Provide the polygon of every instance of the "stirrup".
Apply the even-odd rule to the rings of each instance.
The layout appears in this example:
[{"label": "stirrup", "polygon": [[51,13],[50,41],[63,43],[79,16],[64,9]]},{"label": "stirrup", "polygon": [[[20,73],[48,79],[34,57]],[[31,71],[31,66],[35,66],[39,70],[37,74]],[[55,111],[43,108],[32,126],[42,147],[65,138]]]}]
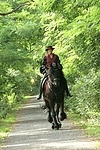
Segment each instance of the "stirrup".
[{"label": "stirrup", "polygon": [[67,93],[67,96],[71,97],[73,96],[69,93]]},{"label": "stirrup", "polygon": [[45,110],[47,107],[46,105],[41,105],[41,109]]},{"label": "stirrup", "polygon": [[41,99],[41,95],[38,95],[36,99],[38,100]]}]

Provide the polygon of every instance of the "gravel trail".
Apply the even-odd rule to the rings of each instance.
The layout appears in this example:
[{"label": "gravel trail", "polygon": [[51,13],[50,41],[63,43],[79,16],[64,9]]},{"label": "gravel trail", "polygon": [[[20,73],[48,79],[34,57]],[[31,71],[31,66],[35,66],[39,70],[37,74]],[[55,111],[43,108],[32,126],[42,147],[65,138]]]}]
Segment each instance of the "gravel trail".
[{"label": "gravel trail", "polygon": [[96,148],[96,141],[91,141],[93,140],[87,137],[86,137],[83,130],[76,127],[67,119],[62,122],[62,126],[61,129],[57,130],[56,131],[51,129],[51,124],[47,121],[46,117],[47,117],[43,110],[41,110],[40,105],[42,103],[41,101],[37,101],[35,96],[31,97],[28,103],[24,105],[23,106],[18,112],[17,120],[13,126],[12,131],[9,133],[7,138],[5,139],[4,140],[2,146],[0,150],[100,150]]}]

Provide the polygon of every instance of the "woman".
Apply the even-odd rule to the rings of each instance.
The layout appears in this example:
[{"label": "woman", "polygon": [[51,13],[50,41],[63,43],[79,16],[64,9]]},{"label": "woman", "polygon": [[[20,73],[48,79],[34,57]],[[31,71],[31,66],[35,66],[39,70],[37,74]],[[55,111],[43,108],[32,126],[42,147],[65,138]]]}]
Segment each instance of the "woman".
[{"label": "woman", "polygon": [[62,69],[62,64],[61,66],[60,61],[58,55],[54,54],[53,52],[54,48],[52,46],[48,46],[46,49],[47,54],[44,58],[42,62],[42,66],[40,67],[40,71],[43,75],[44,73],[44,76],[42,80],[41,79],[40,89],[40,93],[37,98],[38,100],[42,98],[41,97],[43,90],[43,86],[47,78],[46,72],[46,68],[47,70],[51,65],[52,63],[56,63],[59,69],[61,70],[62,78],[63,85],[66,92],[67,96],[71,97],[72,96],[69,91],[68,89],[67,82],[63,74]]}]

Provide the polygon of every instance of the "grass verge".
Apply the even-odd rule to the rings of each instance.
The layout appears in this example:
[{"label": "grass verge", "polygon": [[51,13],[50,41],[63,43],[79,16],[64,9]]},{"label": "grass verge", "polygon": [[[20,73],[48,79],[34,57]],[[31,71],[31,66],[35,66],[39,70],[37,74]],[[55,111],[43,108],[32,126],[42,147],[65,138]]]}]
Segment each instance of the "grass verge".
[{"label": "grass verge", "polygon": [[12,109],[6,117],[5,119],[1,118],[3,119],[0,119],[0,146],[2,142],[2,141],[6,136],[7,138],[8,133],[10,132],[12,128],[12,124],[16,121],[16,113],[18,109],[22,106],[22,104],[26,103],[29,98],[29,96],[28,96],[26,97],[25,97],[23,101],[19,103],[13,104],[13,105]]},{"label": "grass verge", "polygon": [[10,131],[12,126],[11,125],[14,121],[15,123],[16,117],[15,118],[15,113],[13,110],[12,113],[11,111],[9,115],[7,115],[6,119],[0,119],[0,144],[2,140],[2,139],[6,137],[8,132]]},{"label": "grass verge", "polygon": [[80,116],[79,114],[75,114],[71,112],[68,113],[69,118],[73,121],[74,124],[79,126],[80,128],[85,129],[85,133],[89,136],[91,136],[93,139],[99,141],[97,143],[97,147],[100,148],[100,121],[96,121],[95,119],[85,119],[81,117]]}]

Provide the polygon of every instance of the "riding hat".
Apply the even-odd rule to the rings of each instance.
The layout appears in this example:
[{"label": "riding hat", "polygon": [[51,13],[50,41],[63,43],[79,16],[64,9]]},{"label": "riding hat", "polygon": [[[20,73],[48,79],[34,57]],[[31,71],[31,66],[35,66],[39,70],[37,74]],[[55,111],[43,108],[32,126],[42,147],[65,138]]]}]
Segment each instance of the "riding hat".
[{"label": "riding hat", "polygon": [[45,51],[48,51],[50,49],[54,50],[55,49],[51,46],[48,46]]}]

